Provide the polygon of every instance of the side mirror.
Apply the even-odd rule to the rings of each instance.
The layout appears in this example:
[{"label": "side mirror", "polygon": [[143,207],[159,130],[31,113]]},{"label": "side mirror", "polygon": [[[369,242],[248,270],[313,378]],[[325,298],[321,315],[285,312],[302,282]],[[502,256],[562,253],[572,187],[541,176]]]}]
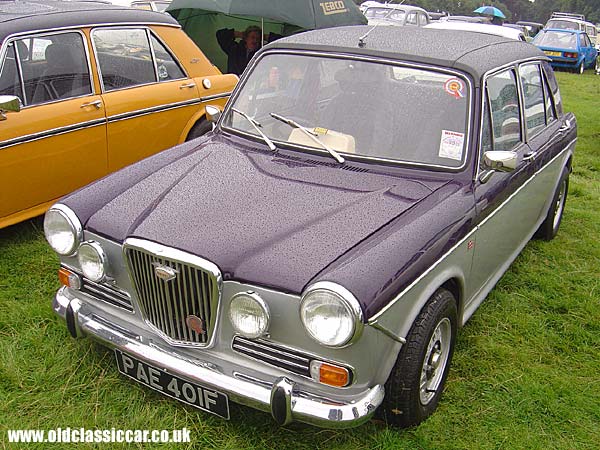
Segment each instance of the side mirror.
[{"label": "side mirror", "polygon": [[21,108],[21,102],[19,98],[15,96],[0,96],[0,120],[6,120],[5,112],[19,112]]},{"label": "side mirror", "polygon": [[516,169],[518,162],[518,153],[511,151],[489,151],[484,153],[484,166],[488,169],[495,171],[504,172],[510,172]]},{"label": "side mirror", "polygon": [[215,124],[219,119],[221,115],[221,110],[219,107],[212,105],[208,105],[205,107],[206,115],[208,122]]}]

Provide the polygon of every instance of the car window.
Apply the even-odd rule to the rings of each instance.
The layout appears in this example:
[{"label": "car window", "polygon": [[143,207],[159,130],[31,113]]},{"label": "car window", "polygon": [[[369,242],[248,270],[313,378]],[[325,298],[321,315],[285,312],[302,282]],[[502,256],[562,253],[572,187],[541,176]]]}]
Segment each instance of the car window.
[{"label": "car window", "polygon": [[483,163],[483,155],[484,153],[493,149],[492,144],[492,134],[491,121],[489,107],[489,100],[486,94],[484,104],[482,120],[482,134],[480,154],[480,165],[484,164]]},{"label": "car window", "polygon": [[577,37],[576,33],[567,31],[544,31],[542,30],[536,37],[533,42],[533,45],[567,49],[577,49]]},{"label": "car window", "polygon": [[4,59],[0,65],[0,95],[9,95],[16,96],[22,99],[22,93],[20,80],[18,72],[16,52],[15,51],[15,43],[9,43],[6,54]]},{"label": "car window", "polygon": [[487,91],[490,101],[493,132],[493,146],[494,150],[512,150],[521,140],[521,134],[519,104],[517,86],[515,72],[512,70],[508,70],[489,77],[487,81]]},{"label": "car window", "polygon": [[[398,161],[447,167],[460,168],[467,156],[467,125],[470,92],[468,83],[463,77],[431,70],[395,66],[384,62],[369,62],[343,58],[282,54],[273,54],[262,57],[248,76],[232,104],[232,108],[246,113],[262,125],[261,131],[274,141],[321,150],[320,146],[300,130],[278,120],[271,113],[290,118],[308,129],[336,151],[363,157],[375,157]],[[253,125],[240,114],[230,110],[222,122],[224,127],[259,136]]]},{"label": "car window", "polygon": [[557,119],[556,114],[554,107],[552,96],[547,81],[547,77],[542,77],[543,86],[544,90],[545,105],[546,115],[546,123],[549,124]]},{"label": "car window", "polygon": [[87,56],[81,34],[72,32],[39,37],[29,37],[16,41],[25,92],[25,105],[33,105],[91,94],[92,90]]},{"label": "car window", "polygon": [[590,47],[592,46],[591,42],[589,38],[586,34],[582,34],[581,36],[582,40],[582,46],[585,47]]},{"label": "car window", "polygon": [[545,61],[542,64],[542,66],[546,75],[553,98],[556,109],[557,115],[562,115],[563,111],[561,93],[553,70],[549,62]]},{"label": "car window", "polygon": [[410,12],[407,16],[406,21],[406,25],[417,25],[417,13],[415,12]]},{"label": "car window", "polygon": [[187,77],[180,66],[162,43],[153,35],[151,35],[152,48],[153,48],[156,61],[157,70],[159,81],[166,81],[184,78]]},{"label": "car window", "polygon": [[105,91],[110,91],[157,82],[148,35],[145,29],[127,29],[97,29],[93,31],[92,35],[101,74],[102,83]]},{"label": "car window", "polygon": [[419,13],[418,16],[419,22],[419,26],[424,26],[428,24],[428,19],[426,15],[422,13]]},{"label": "car window", "polygon": [[563,29],[581,30],[581,25],[577,22],[575,22],[567,20],[549,20],[546,25],[546,28]]},{"label": "car window", "polygon": [[519,71],[523,93],[525,121],[527,136],[532,137],[545,127],[545,110],[542,81],[539,64],[527,64],[520,66]]}]

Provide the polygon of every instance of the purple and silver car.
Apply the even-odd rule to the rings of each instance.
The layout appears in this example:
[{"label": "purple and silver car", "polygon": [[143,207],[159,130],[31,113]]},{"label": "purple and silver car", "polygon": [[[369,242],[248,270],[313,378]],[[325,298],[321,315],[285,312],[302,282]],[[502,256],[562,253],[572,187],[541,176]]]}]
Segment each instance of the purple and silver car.
[{"label": "purple and silver car", "polygon": [[390,424],[411,427],[434,412],[446,381],[458,329],[464,325],[533,235],[549,240],[557,234],[563,212],[576,139],[575,116],[563,113],[559,90],[547,57],[532,45],[495,36],[425,29],[348,27],[303,33],[268,45],[253,59],[224,110],[211,109],[214,132],[123,169],[62,199],[45,216],[45,232],[50,245],[60,256],[62,285],[52,303],[74,337],[89,336],[114,349],[117,369],[137,382],[201,409],[228,418],[230,401],[269,411],[280,425],[296,420],[326,427],[356,427],[377,413]]}]

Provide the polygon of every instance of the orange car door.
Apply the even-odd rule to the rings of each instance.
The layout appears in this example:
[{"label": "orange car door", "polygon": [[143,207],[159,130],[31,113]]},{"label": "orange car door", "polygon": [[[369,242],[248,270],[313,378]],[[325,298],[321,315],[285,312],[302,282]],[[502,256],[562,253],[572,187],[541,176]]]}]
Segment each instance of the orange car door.
[{"label": "orange car door", "polygon": [[177,144],[184,129],[193,115],[198,111],[199,100],[198,89],[194,81],[188,77],[169,49],[150,29],[143,27],[130,27],[126,28],[97,28],[92,31],[92,35],[101,81],[108,122],[107,129],[109,170],[113,171]]},{"label": "orange car door", "polygon": [[86,42],[80,31],[66,31],[28,36],[10,42],[0,70],[0,95],[14,95],[20,98],[23,106],[20,112],[7,114],[7,120],[0,122],[0,228],[44,212],[49,203],[105,174],[107,169],[106,146],[106,120],[102,98],[94,93]]}]

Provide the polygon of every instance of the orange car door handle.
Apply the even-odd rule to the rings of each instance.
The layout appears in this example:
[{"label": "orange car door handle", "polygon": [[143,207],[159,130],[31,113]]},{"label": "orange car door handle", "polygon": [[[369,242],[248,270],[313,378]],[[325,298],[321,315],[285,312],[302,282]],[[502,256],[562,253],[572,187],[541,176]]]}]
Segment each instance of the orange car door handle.
[{"label": "orange car door handle", "polygon": [[82,108],[93,106],[97,109],[100,109],[102,105],[102,101],[100,100],[96,100],[94,101],[85,103],[80,106]]},{"label": "orange car door handle", "polygon": [[183,84],[179,86],[179,90],[180,89],[192,88],[196,86],[196,84],[194,83],[186,83],[188,84]]}]

